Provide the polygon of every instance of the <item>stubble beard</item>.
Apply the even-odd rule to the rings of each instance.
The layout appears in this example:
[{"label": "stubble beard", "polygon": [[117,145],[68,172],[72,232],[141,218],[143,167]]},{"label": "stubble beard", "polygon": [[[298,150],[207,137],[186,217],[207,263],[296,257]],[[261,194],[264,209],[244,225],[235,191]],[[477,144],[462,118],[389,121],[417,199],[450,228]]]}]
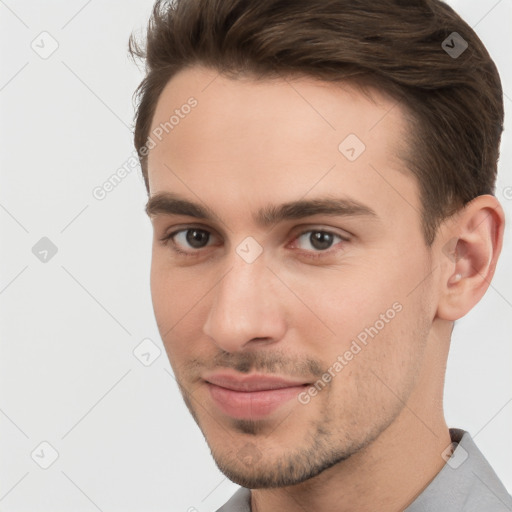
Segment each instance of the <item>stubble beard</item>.
[{"label": "stubble beard", "polygon": [[[269,429],[266,420],[244,420],[232,419],[226,427],[226,437],[224,442],[209,438],[207,431],[197,412],[201,406],[195,407],[193,398],[180,386],[184,402],[205,438],[218,469],[232,481],[248,489],[269,488],[277,488],[298,485],[319,475],[324,471],[346,460],[369,445],[390,425],[403,409],[403,404],[398,403],[396,409],[390,412],[385,421],[372,424],[372,428],[366,431],[363,437],[352,438],[348,432],[340,433],[336,431],[336,415],[325,406],[322,411],[321,420],[312,421],[298,447],[278,455],[266,456],[264,447],[269,436],[279,428]],[[252,440],[247,440],[238,451],[232,449],[238,435],[251,436]],[[358,435],[366,427],[362,426],[358,431]]]}]

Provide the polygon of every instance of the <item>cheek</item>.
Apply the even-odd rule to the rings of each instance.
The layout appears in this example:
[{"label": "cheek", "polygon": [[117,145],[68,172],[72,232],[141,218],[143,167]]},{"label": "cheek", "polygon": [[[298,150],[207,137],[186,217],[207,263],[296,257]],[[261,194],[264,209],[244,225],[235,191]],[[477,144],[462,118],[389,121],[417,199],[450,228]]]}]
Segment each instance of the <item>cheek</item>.
[{"label": "cheek", "polygon": [[[372,326],[377,322],[378,331],[388,330],[388,324],[394,322],[404,296],[397,287],[390,286],[385,278],[386,272],[368,270],[376,267],[375,262],[367,265],[351,266],[308,274],[295,281],[294,290],[311,312],[316,315],[307,312],[307,318],[303,317],[305,312],[298,307],[294,318],[299,324],[310,325],[309,329],[314,328],[320,333],[331,336],[333,349],[340,351],[362,332],[360,338],[364,338],[365,329]],[[323,345],[324,350],[329,346]]]},{"label": "cheek", "polygon": [[156,322],[163,342],[168,351],[170,346],[175,347],[180,331],[186,328],[190,317],[194,316],[194,311],[202,295],[195,285],[181,273],[170,268],[163,258],[154,254],[152,260],[150,278],[151,295]]},{"label": "cheek", "polygon": [[211,306],[207,292],[211,290],[218,278],[216,274],[202,272],[191,266],[187,268],[176,268],[171,266],[165,254],[154,250],[151,267],[150,278],[151,293],[155,318],[169,361],[176,375],[180,375],[180,368],[182,364],[194,358],[210,356],[204,351],[213,347],[197,342],[203,337],[202,328]]},{"label": "cheek", "polygon": [[420,362],[428,329],[428,311],[425,307],[425,299],[430,292],[424,285],[411,292],[425,274],[418,268],[406,267],[405,263],[386,266],[367,261],[365,265],[349,267],[327,273],[307,276],[296,283],[295,288],[296,292],[316,315],[294,314],[294,321],[298,331],[307,335],[301,337],[311,355],[326,363],[326,371],[331,367],[331,372],[345,377],[335,380],[345,386],[353,387],[352,392],[372,392],[379,388],[381,394],[389,394],[383,383],[378,381],[377,375],[392,388],[401,389],[408,386],[413,372]]},{"label": "cheek", "polygon": [[151,294],[156,318],[158,323],[166,324],[168,329],[186,315],[188,311],[192,311],[194,307],[199,301],[204,293],[204,276],[198,277],[198,273],[190,269],[178,269],[171,264],[164,250],[160,248],[153,248],[150,277]]},{"label": "cheek", "polygon": [[151,263],[150,280],[150,285],[154,314],[161,334],[163,329],[170,327],[171,323],[170,313],[173,309],[172,300],[176,295],[171,292],[173,285],[172,279],[170,273],[165,271],[165,267],[161,262],[159,257],[155,253],[154,249]]}]

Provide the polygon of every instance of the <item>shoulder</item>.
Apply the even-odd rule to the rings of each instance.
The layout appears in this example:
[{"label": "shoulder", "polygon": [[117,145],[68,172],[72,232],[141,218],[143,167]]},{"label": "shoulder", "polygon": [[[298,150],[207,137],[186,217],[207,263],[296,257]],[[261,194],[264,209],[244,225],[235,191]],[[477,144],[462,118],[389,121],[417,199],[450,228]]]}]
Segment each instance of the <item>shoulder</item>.
[{"label": "shoulder", "polygon": [[250,497],[250,490],[246,488],[240,487],[226,503],[220,508],[215,512],[251,512]]},{"label": "shoulder", "polygon": [[452,454],[442,469],[405,512],[426,512],[442,510],[449,512],[461,511],[468,512],[512,512],[512,498],[468,432],[460,429],[450,429],[452,440],[456,446]]}]

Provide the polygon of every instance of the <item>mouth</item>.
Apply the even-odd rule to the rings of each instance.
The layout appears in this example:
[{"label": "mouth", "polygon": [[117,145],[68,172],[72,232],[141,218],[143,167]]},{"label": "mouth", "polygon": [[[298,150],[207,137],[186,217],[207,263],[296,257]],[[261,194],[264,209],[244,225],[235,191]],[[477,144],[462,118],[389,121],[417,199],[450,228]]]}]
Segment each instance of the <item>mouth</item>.
[{"label": "mouth", "polygon": [[215,373],[203,377],[211,398],[219,410],[229,416],[236,419],[263,419],[294,398],[311,383],[274,376],[259,374],[240,376],[228,373]]}]

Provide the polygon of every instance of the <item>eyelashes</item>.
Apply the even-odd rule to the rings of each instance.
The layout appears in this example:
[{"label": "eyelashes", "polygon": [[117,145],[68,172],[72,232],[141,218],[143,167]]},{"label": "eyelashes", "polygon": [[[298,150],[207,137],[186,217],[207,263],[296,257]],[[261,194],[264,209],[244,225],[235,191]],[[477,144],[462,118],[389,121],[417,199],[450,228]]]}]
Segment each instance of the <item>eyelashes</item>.
[{"label": "eyelashes", "polygon": [[[298,232],[292,239],[291,244],[292,249],[296,248],[297,244],[309,246],[309,248],[304,249],[299,247],[297,250],[301,255],[307,258],[314,259],[330,256],[344,249],[345,243],[349,242],[348,237],[344,236],[329,229],[317,228],[312,228]],[[191,226],[179,229],[172,232],[159,239],[164,246],[168,246],[173,252],[181,257],[190,258],[196,258],[200,256],[204,256],[205,250],[209,247],[214,247],[222,244],[209,244],[209,242],[217,237],[207,229]],[[289,242],[286,247],[291,247]]]}]

